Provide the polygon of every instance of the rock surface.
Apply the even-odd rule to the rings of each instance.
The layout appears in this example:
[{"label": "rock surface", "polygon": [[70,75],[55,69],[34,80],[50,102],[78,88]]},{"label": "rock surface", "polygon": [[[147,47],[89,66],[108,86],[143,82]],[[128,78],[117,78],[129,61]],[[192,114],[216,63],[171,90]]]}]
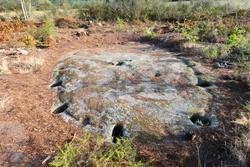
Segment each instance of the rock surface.
[{"label": "rock surface", "polygon": [[101,134],[108,138],[112,138],[112,131],[117,124],[122,124],[124,127],[123,132],[125,136],[138,131],[146,131],[149,133],[165,135],[167,131],[176,134],[200,128],[198,125],[193,123],[189,118],[195,113],[199,113],[204,115],[208,110],[212,97],[205,88],[198,86],[199,76],[196,75],[195,71],[187,60],[183,60],[166,51],[149,49],[145,46],[136,47],[132,45],[121,47],[121,50],[107,49],[103,49],[83,50],[68,54],[56,67],[54,71],[52,86],[55,91],[55,100],[52,112],[57,113],[67,121],[75,124],[88,131],[96,132]]}]

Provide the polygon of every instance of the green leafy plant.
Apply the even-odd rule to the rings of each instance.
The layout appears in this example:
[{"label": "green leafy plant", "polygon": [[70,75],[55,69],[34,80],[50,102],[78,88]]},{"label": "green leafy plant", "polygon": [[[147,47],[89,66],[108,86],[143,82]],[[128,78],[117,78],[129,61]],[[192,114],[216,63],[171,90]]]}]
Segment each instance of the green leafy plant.
[{"label": "green leafy plant", "polygon": [[244,33],[245,35],[245,31],[241,29],[237,28],[235,28],[231,33],[228,38],[227,43],[226,41],[227,45],[228,45],[232,47],[238,47],[242,45],[243,43],[247,42],[247,38],[246,40]]}]

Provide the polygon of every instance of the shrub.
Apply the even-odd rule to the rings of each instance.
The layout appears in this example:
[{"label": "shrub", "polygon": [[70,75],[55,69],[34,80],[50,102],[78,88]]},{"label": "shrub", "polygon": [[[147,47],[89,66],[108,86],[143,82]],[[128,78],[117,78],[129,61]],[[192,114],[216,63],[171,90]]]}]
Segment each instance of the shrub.
[{"label": "shrub", "polygon": [[209,42],[214,43],[223,42],[227,39],[228,31],[226,26],[222,24],[218,23],[209,22],[205,22],[201,21],[203,22],[198,22],[197,26],[198,26],[199,31],[198,34],[200,41],[205,42]]},{"label": "shrub", "polygon": [[126,31],[127,26],[125,21],[119,18],[118,17],[115,23],[114,27],[116,31]]},{"label": "shrub", "polygon": [[206,58],[213,60],[217,59],[219,56],[218,48],[216,47],[208,46],[210,47],[205,47],[201,49],[201,53],[203,57],[204,56]]},{"label": "shrub", "polygon": [[185,41],[192,42],[196,42],[200,40],[198,39],[200,39],[198,35],[199,31],[198,27],[192,27],[194,28],[188,27],[184,27],[182,28],[181,29],[181,35]]},{"label": "shrub", "polygon": [[140,161],[136,161],[136,151],[132,144],[132,140],[117,140],[117,144],[109,144],[105,142],[104,138],[96,135],[89,134],[85,134],[84,138],[77,138],[73,139],[70,143],[65,144],[65,146],[61,149],[59,151],[50,165],[54,167],[62,167],[60,166],[67,167],[88,166],[107,167],[111,166],[113,167],[118,166],[139,167],[150,166]]},{"label": "shrub", "polygon": [[70,28],[75,29],[80,27],[80,23],[75,19],[71,17],[59,17],[61,18],[56,18],[55,21],[55,25],[60,28]]},{"label": "shrub", "polygon": [[51,43],[51,39],[53,34],[55,33],[55,29],[54,22],[51,20],[46,20],[42,26],[35,29],[30,30],[31,35],[35,38],[37,42],[37,46],[40,47],[49,47]]},{"label": "shrub", "polygon": [[146,30],[145,28],[142,34],[142,38],[150,40],[154,39],[156,37],[156,33],[151,30],[150,28],[146,28]]},{"label": "shrub", "polygon": [[36,41],[34,37],[28,33],[25,33],[21,40],[21,42],[23,42],[25,46],[31,48],[36,46]]},{"label": "shrub", "polygon": [[233,29],[233,30],[229,36],[227,41],[227,45],[231,46],[232,47],[239,47],[246,42],[247,42],[247,39],[245,37],[246,32],[242,29],[238,28],[237,28]]}]

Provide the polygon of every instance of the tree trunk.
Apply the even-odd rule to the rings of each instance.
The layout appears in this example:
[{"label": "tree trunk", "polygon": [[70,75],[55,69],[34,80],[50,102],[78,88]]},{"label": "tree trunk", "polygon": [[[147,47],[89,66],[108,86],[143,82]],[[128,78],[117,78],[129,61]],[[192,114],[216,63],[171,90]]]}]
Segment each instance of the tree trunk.
[{"label": "tree trunk", "polygon": [[24,1],[25,0],[21,0],[21,5],[24,17],[25,20],[27,20],[27,15],[25,6]]}]

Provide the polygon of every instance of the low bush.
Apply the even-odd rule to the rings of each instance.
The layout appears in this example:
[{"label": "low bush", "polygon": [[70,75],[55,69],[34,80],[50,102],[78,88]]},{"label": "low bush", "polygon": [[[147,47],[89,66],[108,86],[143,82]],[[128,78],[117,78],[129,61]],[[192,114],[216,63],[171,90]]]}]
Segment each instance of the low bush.
[{"label": "low bush", "polygon": [[95,135],[89,134],[85,134],[84,138],[75,138],[69,143],[65,144],[65,146],[61,149],[59,151],[50,165],[54,167],[76,167],[85,166],[108,167],[116,167],[120,166],[133,167],[145,167],[149,165],[140,161],[136,161],[136,151],[132,144],[132,140],[117,140],[117,143],[115,144],[106,143],[103,137]]},{"label": "low bush", "polygon": [[220,55],[219,56],[218,48],[216,47],[208,46],[210,47],[205,47],[201,49],[201,55],[205,57],[206,58],[213,60],[217,59]]},{"label": "low bush", "polygon": [[117,18],[116,23],[115,21],[114,27],[116,31],[126,31],[127,29],[127,23],[123,20],[119,18]]},{"label": "low bush", "polygon": [[208,1],[196,2],[192,3],[174,2],[176,3],[160,0],[130,0],[102,1],[95,0],[79,3],[73,7],[79,9],[79,18],[86,20],[87,19],[92,20],[94,19],[107,21],[108,20],[114,21],[118,18],[128,21],[129,20],[137,20],[135,19],[144,20],[148,19],[155,21],[183,21],[187,19],[196,20],[213,20],[213,18],[221,17],[231,11],[231,7],[229,6],[226,7],[222,5],[214,5]]},{"label": "low bush", "polygon": [[145,30],[143,31],[141,36],[142,36],[143,39],[150,40],[154,39],[156,37],[156,33],[152,30],[149,28],[145,28],[147,29],[143,29]]},{"label": "low bush", "polygon": [[237,27],[233,29],[230,33],[227,40],[227,45],[231,46],[232,47],[241,47],[239,46],[243,45],[248,42],[248,39],[246,37],[246,31]]},{"label": "low bush", "polygon": [[75,29],[80,27],[80,23],[78,22],[79,21],[71,17],[59,17],[61,18],[56,18],[55,21],[55,26],[59,27],[60,28],[70,28]]},{"label": "low bush", "polygon": [[55,26],[53,21],[51,20],[46,20],[40,27],[31,29],[30,31],[29,29],[29,33],[36,39],[36,46],[41,47],[49,47],[51,44],[51,39],[52,37],[55,33]]},{"label": "low bush", "polygon": [[31,48],[35,47],[37,42],[36,41],[36,40],[31,34],[27,33],[25,33],[21,40],[21,41],[24,45],[26,47]]}]

